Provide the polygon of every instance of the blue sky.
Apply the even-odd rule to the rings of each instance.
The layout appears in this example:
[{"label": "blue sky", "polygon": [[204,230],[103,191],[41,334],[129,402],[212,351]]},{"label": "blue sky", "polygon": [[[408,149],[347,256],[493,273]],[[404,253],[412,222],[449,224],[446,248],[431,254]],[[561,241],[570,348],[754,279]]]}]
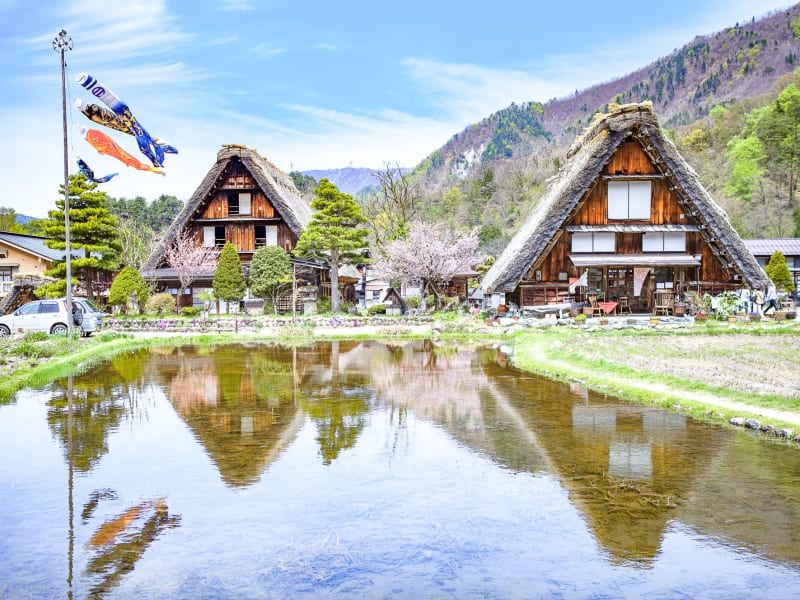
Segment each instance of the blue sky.
[{"label": "blue sky", "polygon": [[[412,167],[456,133],[513,102],[546,101],[631,72],[695,38],[792,4],[774,0],[749,0],[573,2],[409,0],[393,3],[356,1],[258,0],[57,0],[0,0],[0,130],[4,139],[0,172],[4,192],[0,204],[39,218],[55,205],[63,175],[60,62],[51,41],[63,27],[75,42],[67,56],[68,146],[70,173],[80,155],[99,176],[118,170],[119,175],[101,188],[113,196],[154,198],[167,193],[186,201],[210,169],[222,144],[239,143],[252,147],[285,171],[347,167],[381,168],[386,163]],[[92,99],[74,80],[82,70],[98,78],[128,104],[148,133],[171,142],[181,153],[167,156],[165,177],[128,168],[112,158],[98,155],[77,133],[90,122],[71,105],[76,98]],[[132,137],[105,129],[125,149],[144,161]]]}]

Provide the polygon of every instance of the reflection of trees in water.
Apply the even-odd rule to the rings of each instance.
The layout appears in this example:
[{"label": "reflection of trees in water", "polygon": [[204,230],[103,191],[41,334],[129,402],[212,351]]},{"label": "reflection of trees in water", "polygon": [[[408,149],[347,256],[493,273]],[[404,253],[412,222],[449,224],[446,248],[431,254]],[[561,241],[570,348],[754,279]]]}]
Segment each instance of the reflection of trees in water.
[{"label": "reflection of trees in water", "polygon": [[[72,459],[74,468],[82,472],[89,472],[104,454],[108,452],[108,437],[111,431],[116,429],[126,414],[132,414],[139,396],[131,393],[131,386],[120,380],[118,375],[110,365],[106,365],[74,380],[72,398],[73,402],[72,419]],[[68,427],[69,413],[66,378],[54,382],[52,396],[48,403],[47,421],[51,431],[55,438],[59,440],[64,448],[65,460],[68,460],[69,434]]]},{"label": "reflection of trees in water", "polygon": [[361,397],[353,397],[336,400],[330,399],[321,402],[305,397],[303,404],[304,408],[315,424],[318,431],[317,439],[324,464],[329,465],[336,459],[343,450],[354,447],[359,435],[364,428],[368,406],[368,399]]},{"label": "reflection of trees in water", "polygon": [[494,359],[494,351],[463,349],[455,345],[438,345],[426,340],[391,344],[364,342],[350,347],[347,352],[339,351],[339,372],[367,374],[374,393],[370,403],[385,409],[389,420],[387,450],[391,456],[408,443],[407,415],[434,423],[465,444],[509,468],[536,473],[545,467],[540,453],[497,406],[493,385],[487,378],[482,366],[485,361]]},{"label": "reflection of trees in water", "polygon": [[[151,357],[147,351],[138,351],[120,355],[80,376],[73,378],[72,391],[72,465],[80,472],[90,472],[102,456],[108,452],[107,442],[109,434],[118,428],[123,419],[134,417],[143,419],[147,417],[147,412],[142,404],[145,368]],[[52,394],[48,404],[47,420],[52,434],[63,446],[66,460],[69,452],[67,378],[65,377],[51,383]]]},{"label": "reflection of trees in water", "polygon": [[[112,592],[126,574],[133,570],[136,564],[150,545],[163,530],[179,526],[181,518],[179,514],[170,516],[165,499],[156,499],[142,502],[129,508],[123,513],[102,523],[91,537],[88,546],[92,554],[85,572],[94,581],[88,597],[101,598]],[[83,513],[91,515],[94,509],[91,505],[98,500],[100,496],[94,495],[84,508]]]},{"label": "reflection of trees in water", "polygon": [[[348,371],[352,370],[369,374],[375,393],[375,402],[380,406],[401,407],[412,412],[418,417],[459,429],[476,429],[483,425],[483,412],[481,394],[486,386],[486,377],[476,365],[480,360],[474,352],[436,346],[428,340],[410,342],[399,345],[388,345],[367,342],[352,350],[343,361]],[[398,411],[398,416],[403,416],[406,412]]]},{"label": "reflection of trees in water", "polygon": [[301,400],[302,407],[316,425],[318,433],[317,439],[323,463],[329,465],[344,450],[354,446],[366,422],[366,417],[373,394],[369,374],[348,368],[342,364],[341,346],[339,342],[331,342],[327,365],[323,362],[310,379],[303,382]]}]

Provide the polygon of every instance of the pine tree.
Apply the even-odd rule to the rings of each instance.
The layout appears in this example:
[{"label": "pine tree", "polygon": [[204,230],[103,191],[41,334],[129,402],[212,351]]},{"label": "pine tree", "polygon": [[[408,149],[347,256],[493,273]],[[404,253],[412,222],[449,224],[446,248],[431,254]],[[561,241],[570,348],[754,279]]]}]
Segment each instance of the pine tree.
[{"label": "pine tree", "polygon": [[[108,210],[108,198],[106,193],[97,190],[98,184],[91,182],[82,174],[69,175],[69,200],[70,242],[72,254],[71,265],[72,274],[85,287],[87,296],[91,300],[95,298],[94,281],[96,272],[112,272],[117,268],[121,247],[118,236],[118,219]],[[60,188],[61,196],[56,202],[57,208],[48,212],[48,218],[40,221],[42,234],[50,239],[45,244],[51,248],[61,250],[66,249],[63,189],[63,184]],[[66,289],[66,260],[54,261],[53,268],[44,273],[49,276],[57,278],[57,282],[40,286],[37,290],[37,295],[54,297],[64,294]]]},{"label": "pine tree", "polygon": [[321,179],[316,190],[317,197],[313,200],[311,206],[315,211],[309,224],[302,233],[295,249],[296,254],[323,261],[329,266],[331,283],[331,307],[334,312],[339,312],[338,275],[339,267],[344,264],[361,263],[366,262],[363,252],[367,245],[368,230],[359,226],[366,222],[360,207],[350,195],[340,192],[336,186],[327,179]]},{"label": "pine tree", "polygon": [[790,293],[794,291],[794,287],[791,274],[788,268],[785,256],[779,250],[771,255],[770,259],[765,268],[765,272],[775,285],[777,290],[786,291]]},{"label": "pine tree", "polygon": [[220,254],[215,275],[213,281],[213,287],[215,296],[227,303],[241,301],[244,296],[246,288],[246,283],[238,253],[234,245],[229,240],[225,244]]}]

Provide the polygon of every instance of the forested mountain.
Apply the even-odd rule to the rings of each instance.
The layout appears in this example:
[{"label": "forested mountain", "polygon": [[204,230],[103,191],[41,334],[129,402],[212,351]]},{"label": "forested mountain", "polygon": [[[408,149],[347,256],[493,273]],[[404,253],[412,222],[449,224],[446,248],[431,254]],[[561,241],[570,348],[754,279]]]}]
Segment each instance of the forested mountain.
[{"label": "forested mountain", "polygon": [[424,209],[430,219],[446,221],[459,228],[480,227],[489,252],[502,246],[544,190],[546,180],[560,168],[569,145],[591,122],[596,113],[606,112],[609,104],[651,101],[662,125],[679,146],[712,194],[732,215],[732,220],[743,235],[775,235],[786,228],[757,225],[743,216],[741,202],[730,188],[733,166],[726,152],[730,140],[736,136],[746,136],[749,111],[774,101],[781,89],[796,80],[793,76],[800,52],[800,4],[791,8],[708,35],[700,36],[666,56],[632,73],[560,99],[512,105],[459,132],[414,169],[413,176],[422,191]]}]

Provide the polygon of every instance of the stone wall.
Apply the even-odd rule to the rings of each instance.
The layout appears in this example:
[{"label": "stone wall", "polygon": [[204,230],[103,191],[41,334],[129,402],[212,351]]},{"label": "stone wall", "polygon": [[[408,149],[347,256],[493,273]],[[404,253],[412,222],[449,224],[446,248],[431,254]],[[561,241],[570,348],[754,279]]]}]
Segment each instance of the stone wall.
[{"label": "stone wall", "polygon": [[299,316],[293,319],[258,316],[238,315],[229,317],[216,317],[212,319],[167,317],[129,318],[125,319],[109,318],[104,319],[104,330],[123,332],[153,332],[202,333],[273,330],[278,331],[288,327],[317,328],[336,328],[356,330],[364,326],[384,327],[430,325],[434,324],[434,318],[427,315],[394,317],[374,316],[367,317],[355,316]]}]

